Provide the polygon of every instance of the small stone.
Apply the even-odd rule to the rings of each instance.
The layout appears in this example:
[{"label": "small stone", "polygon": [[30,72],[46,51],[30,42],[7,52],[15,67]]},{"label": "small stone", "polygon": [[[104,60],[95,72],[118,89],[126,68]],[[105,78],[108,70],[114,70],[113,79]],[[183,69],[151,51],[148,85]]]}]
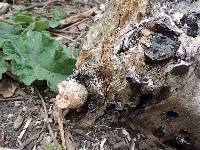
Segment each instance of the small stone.
[{"label": "small stone", "polygon": [[179,21],[183,18],[184,14],[179,12],[175,13],[173,16],[173,20],[177,22],[181,22]]},{"label": "small stone", "polygon": [[19,115],[18,115],[14,122],[13,128],[16,130],[18,130],[21,126],[23,122],[24,118],[23,116]]},{"label": "small stone", "polygon": [[15,101],[14,103],[15,107],[18,107],[22,105],[22,102],[20,101]]}]

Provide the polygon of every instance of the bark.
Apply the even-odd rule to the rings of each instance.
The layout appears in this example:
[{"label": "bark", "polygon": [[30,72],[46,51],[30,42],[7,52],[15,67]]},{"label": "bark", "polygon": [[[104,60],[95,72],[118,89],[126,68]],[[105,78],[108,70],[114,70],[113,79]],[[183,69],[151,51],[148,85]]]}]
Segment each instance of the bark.
[{"label": "bark", "polygon": [[[104,15],[96,25],[89,32],[84,48],[77,63],[77,70],[72,77],[84,84],[95,102],[97,106],[95,113],[87,113],[91,118],[92,122],[103,113],[104,109],[109,102],[116,101],[121,101],[123,107],[128,104],[131,111],[130,118],[141,128],[149,131],[164,144],[181,149],[198,149],[200,146],[200,61],[199,55],[200,37],[199,33],[200,15],[200,1],[170,1],[164,0],[160,1],[154,0],[109,0]],[[98,108],[101,110],[99,114]]]}]

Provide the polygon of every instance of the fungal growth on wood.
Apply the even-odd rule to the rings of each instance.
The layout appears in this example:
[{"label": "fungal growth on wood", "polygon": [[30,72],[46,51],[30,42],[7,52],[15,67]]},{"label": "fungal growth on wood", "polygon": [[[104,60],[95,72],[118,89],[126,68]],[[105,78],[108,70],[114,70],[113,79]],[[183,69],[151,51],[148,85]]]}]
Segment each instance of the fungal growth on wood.
[{"label": "fungal growth on wood", "polygon": [[77,81],[72,79],[73,80],[63,81],[58,85],[59,91],[59,93],[56,98],[56,106],[61,109],[77,109],[81,107],[86,101],[87,100],[88,92],[84,85],[83,85]]}]

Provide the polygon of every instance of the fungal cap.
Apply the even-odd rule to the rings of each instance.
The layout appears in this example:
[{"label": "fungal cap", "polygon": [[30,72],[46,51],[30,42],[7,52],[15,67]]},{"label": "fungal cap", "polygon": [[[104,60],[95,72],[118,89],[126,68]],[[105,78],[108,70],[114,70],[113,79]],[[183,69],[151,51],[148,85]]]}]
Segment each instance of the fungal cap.
[{"label": "fungal cap", "polygon": [[86,101],[87,100],[88,92],[84,85],[83,85],[77,81],[73,79],[67,81],[66,80],[61,82],[58,86],[59,90],[59,94],[56,97],[56,104],[58,108],[63,109],[77,109],[81,107]]}]

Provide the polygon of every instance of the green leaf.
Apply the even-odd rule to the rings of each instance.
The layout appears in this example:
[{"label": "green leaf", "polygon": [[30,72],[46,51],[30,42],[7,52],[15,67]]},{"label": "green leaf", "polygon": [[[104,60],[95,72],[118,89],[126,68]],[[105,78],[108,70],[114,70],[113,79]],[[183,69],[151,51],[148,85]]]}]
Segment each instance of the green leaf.
[{"label": "green leaf", "polygon": [[53,17],[52,18],[56,20],[60,20],[63,19],[69,15],[66,13],[66,12],[55,9],[54,8],[52,15],[53,13]]},{"label": "green leaf", "polygon": [[49,23],[49,25],[51,28],[55,28],[59,26],[60,22],[56,20],[52,19]]},{"label": "green leaf", "polygon": [[20,14],[16,16],[15,17],[15,22],[24,23],[26,23],[31,24],[29,23],[33,22],[33,17],[29,15]]},{"label": "green leaf", "polygon": [[49,28],[49,21],[45,18],[44,18],[40,19],[40,20],[35,22],[35,30],[40,31],[41,31],[45,30]]},{"label": "green leaf", "polygon": [[7,41],[4,47],[4,53],[6,57],[12,60],[12,73],[19,76],[21,80],[26,84],[29,85],[36,80],[46,80],[48,85],[53,91],[57,91],[57,84],[61,81],[65,79],[72,73],[75,66],[76,60],[71,58],[68,56],[69,52],[60,44],[51,38],[48,34],[41,32],[33,31],[29,31],[24,37],[18,36],[11,38],[10,41]]},{"label": "green leaf", "polygon": [[7,40],[16,35],[20,35],[22,31],[22,29],[20,25],[15,25],[15,26],[7,24],[7,23],[0,22],[0,40],[1,42]]},{"label": "green leaf", "polygon": [[60,11],[56,9],[54,11],[53,9],[52,19],[50,20],[50,24],[48,25],[52,28],[56,28],[60,23],[60,19],[61,20],[68,16],[68,14],[63,12],[64,11]]},{"label": "green leaf", "polygon": [[2,53],[0,53],[0,80],[2,78],[2,74],[5,72],[6,72],[5,62],[4,57]]}]

